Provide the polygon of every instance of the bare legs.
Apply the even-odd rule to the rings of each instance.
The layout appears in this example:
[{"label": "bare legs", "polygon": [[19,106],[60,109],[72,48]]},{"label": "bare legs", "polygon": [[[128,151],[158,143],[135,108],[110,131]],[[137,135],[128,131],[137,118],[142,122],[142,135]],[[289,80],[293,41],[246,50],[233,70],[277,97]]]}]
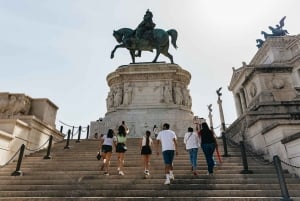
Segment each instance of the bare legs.
[{"label": "bare legs", "polygon": [[118,153],[118,170],[120,175],[124,175],[123,170],[124,165],[125,153]]}]

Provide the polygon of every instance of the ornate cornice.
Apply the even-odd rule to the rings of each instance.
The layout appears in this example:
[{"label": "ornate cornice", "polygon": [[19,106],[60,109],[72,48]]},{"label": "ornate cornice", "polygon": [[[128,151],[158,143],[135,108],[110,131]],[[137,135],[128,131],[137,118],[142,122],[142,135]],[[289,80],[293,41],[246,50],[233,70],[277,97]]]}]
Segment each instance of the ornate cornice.
[{"label": "ornate cornice", "polygon": [[163,80],[171,80],[180,82],[187,86],[190,82],[191,78],[191,74],[187,71],[183,69],[179,66],[175,64],[146,63],[146,64],[143,63],[139,64],[132,64],[124,66],[120,66],[117,70],[109,74],[106,79],[109,87],[116,84],[121,84],[128,81],[132,81]]},{"label": "ornate cornice", "polygon": [[233,73],[230,83],[230,86],[229,84],[228,88],[230,91],[234,90],[235,86],[239,83],[243,83],[247,78],[253,71],[254,68],[250,66],[244,66],[240,68],[235,70],[234,68]]}]

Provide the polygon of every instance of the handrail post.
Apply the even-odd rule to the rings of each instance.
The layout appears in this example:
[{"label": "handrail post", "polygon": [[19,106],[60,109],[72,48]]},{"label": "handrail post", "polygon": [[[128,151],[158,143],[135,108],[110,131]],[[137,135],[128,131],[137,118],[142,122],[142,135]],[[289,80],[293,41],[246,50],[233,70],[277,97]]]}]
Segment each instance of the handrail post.
[{"label": "handrail post", "polygon": [[47,155],[43,157],[45,158],[42,159],[51,159],[50,153],[51,151],[53,137],[52,134],[49,138],[48,148],[47,151]]},{"label": "handrail post", "polygon": [[246,153],[244,143],[243,141],[240,141],[240,145],[242,158],[244,170],[241,171],[240,174],[253,174],[253,171],[249,170],[248,169],[248,165]]},{"label": "handrail post", "polygon": [[63,126],[60,126],[60,133],[63,133]]},{"label": "handrail post", "polygon": [[72,126],[72,138],[70,139],[73,139],[74,131],[74,126]]},{"label": "handrail post", "polygon": [[225,133],[226,131],[226,127],[225,123],[224,114],[223,110],[221,97],[222,95],[221,91],[222,87],[220,87],[216,92],[218,96],[218,100],[217,101],[219,108],[220,118],[221,122],[222,134],[223,145],[224,151],[223,157],[228,157],[230,156],[227,151],[227,145]]},{"label": "handrail post", "polygon": [[223,157],[229,157],[230,155],[228,153],[227,148],[227,144],[225,132],[222,132],[222,137],[224,152]]},{"label": "handrail post", "polygon": [[283,201],[292,201],[292,199],[290,199],[290,198],[286,184],[282,169],[281,162],[278,156],[276,155],[274,156],[273,157],[274,165],[275,167],[279,182],[280,186],[282,199],[279,200]]},{"label": "handrail post", "polygon": [[81,134],[82,127],[80,125],[79,127],[78,140],[75,142],[78,143],[80,142]]},{"label": "handrail post", "polygon": [[22,176],[23,174],[21,170],[20,169],[24,153],[25,147],[24,143],[23,145],[22,143],[20,150],[19,156],[17,164],[16,169],[11,175],[12,176]]},{"label": "handrail post", "polygon": [[89,128],[90,128],[88,124],[87,129],[87,135],[86,139],[88,139],[89,135]]},{"label": "handrail post", "polygon": [[70,128],[68,131],[68,135],[66,145],[64,148],[65,149],[70,149],[69,144],[71,132]]}]

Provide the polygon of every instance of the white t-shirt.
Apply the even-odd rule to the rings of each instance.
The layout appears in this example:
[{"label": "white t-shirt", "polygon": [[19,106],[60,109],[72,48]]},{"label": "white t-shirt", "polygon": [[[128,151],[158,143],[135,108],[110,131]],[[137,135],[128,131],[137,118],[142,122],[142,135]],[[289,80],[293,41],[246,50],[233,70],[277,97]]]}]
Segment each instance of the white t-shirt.
[{"label": "white t-shirt", "polygon": [[187,132],[186,134],[185,132],[184,141],[185,146],[186,144],[186,149],[189,149],[196,148],[200,147],[200,139],[196,133],[192,132]]},{"label": "white t-shirt", "polygon": [[102,139],[103,139],[103,145],[108,145],[112,146],[114,140],[114,136],[113,138],[108,138],[107,135],[104,135]]},{"label": "white t-shirt", "polygon": [[177,140],[177,138],[175,132],[171,130],[163,130],[159,132],[158,135],[156,139],[161,141],[162,147],[162,151],[171,150],[175,150],[174,139]]}]

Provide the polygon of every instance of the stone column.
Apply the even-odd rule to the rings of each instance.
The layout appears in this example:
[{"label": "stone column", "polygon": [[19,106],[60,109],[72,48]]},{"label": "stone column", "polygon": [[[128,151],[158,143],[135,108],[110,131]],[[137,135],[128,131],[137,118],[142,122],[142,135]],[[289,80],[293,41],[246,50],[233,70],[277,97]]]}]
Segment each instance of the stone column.
[{"label": "stone column", "polygon": [[240,97],[242,109],[242,113],[244,113],[246,110],[246,102],[245,98],[244,91],[243,89],[240,89]]},{"label": "stone column", "polygon": [[242,111],[241,98],[239,93],[236,93],[234,96],[235,105],[236,107],[237,115],[238,117],[242,115]]}]

